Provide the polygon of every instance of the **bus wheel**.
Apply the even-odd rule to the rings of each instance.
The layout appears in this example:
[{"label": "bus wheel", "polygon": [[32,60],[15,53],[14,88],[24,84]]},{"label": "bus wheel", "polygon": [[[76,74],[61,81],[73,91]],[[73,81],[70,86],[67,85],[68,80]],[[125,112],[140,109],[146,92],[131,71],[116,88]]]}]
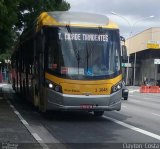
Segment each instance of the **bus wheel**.
[{"label": "bus wheel", "polygon": [[104,114],[104,111],[94,111],[94,116],[100,117],[101,116]]},{"label": "bus wheel", "polygon": [[128,100],[128,97],[124,97],[124,100]]}]

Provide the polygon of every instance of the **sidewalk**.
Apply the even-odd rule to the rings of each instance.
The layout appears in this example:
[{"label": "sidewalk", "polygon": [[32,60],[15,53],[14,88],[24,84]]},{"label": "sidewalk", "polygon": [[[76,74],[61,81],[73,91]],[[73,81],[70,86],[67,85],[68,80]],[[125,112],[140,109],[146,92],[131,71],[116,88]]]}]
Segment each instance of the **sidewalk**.
[{"label": "sidewalk", "polygon": [[[11,149],[24,148],[22,149],[27,148],[29,149],[34,148],[40,148],[39,144],[36,141],[29,132],[14,112],[10,105],[9,106],[9,101],[7,98],[7,94],[13,94],[9,92],[11,91],[11,85],[5,84],[0,84],[0,123],[0,149],[6,149],[13,148]],[[27,143],[27,147],[26,145]]]},{"label": "sidewalk", "polygon": [[129,89],[129,93],[140,92],[140,86],[125,86]]}]

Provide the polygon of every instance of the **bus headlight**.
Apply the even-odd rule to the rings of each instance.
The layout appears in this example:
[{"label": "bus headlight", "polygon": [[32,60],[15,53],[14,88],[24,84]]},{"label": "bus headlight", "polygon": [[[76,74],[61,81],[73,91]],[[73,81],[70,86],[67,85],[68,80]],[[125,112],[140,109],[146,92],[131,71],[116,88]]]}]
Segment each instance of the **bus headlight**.
[{"label": "bus headlight", "polygon": [[122,87],[122,82],[120,80],[120,82],[113,86],[112,85],[111,92],[112,93],[119,91]]},{"label": "bus headlight", "polygon": [[53,84],[51,82],[50,84],[49,82],[48,87],[52,89],[53,88]]},{"label": "bus headlight", "polygon": [[62,93],[62,87],[59,85],[55,83],[48,80],[46,80],[46,87],[55,91],[58,92]]}]

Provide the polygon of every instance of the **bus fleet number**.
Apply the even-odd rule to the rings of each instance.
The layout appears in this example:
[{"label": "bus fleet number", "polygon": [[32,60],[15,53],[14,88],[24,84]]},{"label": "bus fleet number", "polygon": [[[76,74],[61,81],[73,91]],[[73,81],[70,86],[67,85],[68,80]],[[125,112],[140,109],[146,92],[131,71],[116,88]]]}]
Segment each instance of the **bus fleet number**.
[{"label": "bus fleet number", "polygon": [[107,92],[109,90],[106,88],[97,88],[99,89],[96,88],[95,92]]}]

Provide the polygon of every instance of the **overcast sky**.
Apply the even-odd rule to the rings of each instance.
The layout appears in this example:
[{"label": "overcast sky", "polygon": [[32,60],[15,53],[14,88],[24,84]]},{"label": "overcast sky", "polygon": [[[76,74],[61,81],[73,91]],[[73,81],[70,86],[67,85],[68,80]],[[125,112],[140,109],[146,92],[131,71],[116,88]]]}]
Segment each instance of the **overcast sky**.
[{"label": "overcast sky", "polygon": [[[160,0],[65,0],[70,3],[71,7],[70,11],[76,11],[91,12],[108,15],[107,16],[119,25],[121,34],[122,35],[126,37],[129,37],[131,30],[133,33],[131,34],[135,34],[140,32],[151,27],[160,27]],[[115,12],[120,15],[123,16],[121,17],[115,15],[112,15],[111,12]],[[154,18],[153,18],[143,19],[148,17],[150,16],[154,16]],[[122,17],[126,18],[122,19]],[[125,19],[127,20],[126,22]]]}]

